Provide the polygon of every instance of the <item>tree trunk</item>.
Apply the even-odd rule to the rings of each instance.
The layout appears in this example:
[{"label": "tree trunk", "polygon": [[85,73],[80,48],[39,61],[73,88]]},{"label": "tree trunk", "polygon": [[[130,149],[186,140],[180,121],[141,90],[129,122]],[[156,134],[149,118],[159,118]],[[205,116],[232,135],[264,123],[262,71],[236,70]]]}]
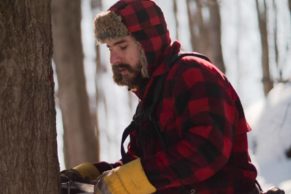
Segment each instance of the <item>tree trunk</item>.
[{"label": "tree trunk", "polygon": [[261,39],[262,56],[262,64],[263,84],[264,94],[267,95],[269,91],[273,88],[273,82],[271,78],[270,72],[269,61],[269,50],[268,46],[269,46],[268,40],[267,25],[267,8],[266,1],[264,0],[263,3],[262,10],[260,9],[260,5],[258,1],[259,0],[256,0],[256,6],[257,10],[259,27]]},{"label": "tree trunk", "polygon": [[196,42],[195,38],[194,25],[195,25],[194,22],[194,18],[192,14],[193,12],[191,10],[191,0],[186,0],[186,6],[187,10],[188,22],[189,27],[190,35],[191,46],[194,51],[196,47],[195,46],[195,42]]},{"label": "tree trunk", "polygon": [[[101,59],[101,50],[99,45],[96,45],[95,48],[96,60],[95,58],[96,64],[95,84],[96,94],[96,98],[95,96],[96,104],[96,112],[95,116],[96,122],[96,138],[98,142],[98,160],[99,162],[100,158],[100,131],[98,115],[98,105],[100,102],[100,101],[104,102],[105,109],[107,109],[104,93],[100,90],[98,84],[98,79],[100,75],[106,71],[107,67],[102,64]],[[94,18],[96,14],[103,9],[103,5],[102,0],[91,0],[91,9],[94,16],[93,16]]]},{"label": "tree trunk", "polygon": [[54,100],[54,90],[53,75],[51,63],[52,50],[50,0],[44,0],[40,1],[34,0],[29,1],[23,0],[1,0],[0,5],[0,43],[1,47],[0,54],[0,150],[0,190],[2,194],[54,194],[59,193],[58,182],[58,177],[59,167],[57,155],[56,126]]},{"label": "tree trunk", "polygon": [[59,85],[59,98],[64,126],[64,151],[66,168],[70,168],[82,162],[96,162],[98,158],[97,143],[93,123],[91,119],[90,113],[88,96],[86,91],[86,87],[83,64],[83,54],[81,38],[81,29],[80,25],[81,17],[81,5],[80,0],[76,0],[72,1],[68,0],[52,0],[53,26],[54,50],[54,59],[56,63],[56,68]]},{"label": "tree trunk", "polygon": [[242,11],[241,8],[242,2],[240,1],[238,1],[235,6],[235,9],[237,20],[235,27],[236,31],[235,45],[235,54],[234,58],[236,59],[234,63],[235,63],[237,74],[235,77],[236,77],[236,84],[235,88],[238,90],[236,91],[240,91],[241,87],[241,80],[243,76],[243,70],[244,68],[241,61],[242,54],[241,50],[241,46],[243,35],[242,15]]},{"label": "tree trunk", "polygon": [[175,29],[176,39],[179,40],[179,26],[178,13],[177,0],[173,0],[173,8],[175,23],[175,27],[176,25]]},{"label": "tree trunk", "polygon": [[222,50],[221,41],[221,20],[219,6],[217,0],[210,0],[208,3],[209,13],[210,11],[209,32],[209,36],[210,44],[208,50],[210,47],[211,53],[211,55],[209,56],[213,61],[216,66],[223,72],[225,72],[225,67]]},{"label": "tree trunk", "polygon": [[279,56],[278,39],[278,8],[275,0],[272,1],[272,2],[274,13],[274,25],[273,30],[274,36],[273,34],[274,46],[275,62],[275,64],[278,70],[279,74],[278,80],[279,82],[283,81],[282,75],[282,71],[279,60]]},{"label": "tree trunk", "polygon": [[[188,18],[192,47],[193,50],[204,54],[210,58],[213,62],[221,71],[225,72],[225,68],[222,51],[221,42],[221,26],[219,6],[218,2],[215,0],[208,1],[198,0],[193,1],[187,0],[187,10]],[[204,12],[206,7],[209,11],[210,17],[203,17],[205,16]]]},{"label": "tree trunk", "polygon": [[[208,41],[205,29],[203,18],[202,10],[202,6],[199,0],[194,1],[192,0],[187,0],[187,10],[189,26],[192,49],[195,51],[200,52],[208,56],[207,49],[205,49],[205,45],[208,45]],[[202,41],[203,39],[203,45],[202,43],[201,39]]]},{"label": "tree trunk", "polygon": [[209,26],[209,18],[204,18],[204,13],[202,13],[206,10],[204,9],[205,5],[204,0],[196,0],[197,13],[196,14],[194,17],[198,19],[195,19],[197,24],[195,31],[198,32],[195,39],[196,39],[197,51],[202,53],[209,57],[211,57],[211,51],[210,42],[211,40],[209,39],[210,35]]},{"label": "tree trunk", "polygon": [[278,68],[279,64],[279,56],[278,41],[278,10],[277,5],[275,0],[272,1],[274,12],[274,29],[273,27],[274,35],[274,44],[275,58],[275,62]]}]

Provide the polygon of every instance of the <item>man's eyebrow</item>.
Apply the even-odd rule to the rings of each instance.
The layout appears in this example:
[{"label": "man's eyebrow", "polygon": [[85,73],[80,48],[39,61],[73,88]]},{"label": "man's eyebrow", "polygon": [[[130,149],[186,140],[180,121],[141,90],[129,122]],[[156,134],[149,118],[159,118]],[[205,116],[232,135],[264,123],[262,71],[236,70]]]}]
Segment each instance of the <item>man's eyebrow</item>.
[{"label": "man's eyebrow", "polygon": [[[114,45],[111,46],[117,46],[115,45],[121,44],[127,41],[125,40],[121,40],[119,41],[118,41],[112,44]],[[108,48],[112,47],[108,45],[107,45]]]}]

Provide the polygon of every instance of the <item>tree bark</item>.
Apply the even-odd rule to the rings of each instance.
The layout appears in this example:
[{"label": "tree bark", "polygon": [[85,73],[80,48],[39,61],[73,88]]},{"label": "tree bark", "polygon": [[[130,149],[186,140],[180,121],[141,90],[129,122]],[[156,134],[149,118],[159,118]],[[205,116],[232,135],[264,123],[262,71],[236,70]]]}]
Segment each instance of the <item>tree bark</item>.
[{"label": "tree bark", "polygon": [[268,46],[269,46],[268,40],[267,25],[267,7],[266,2],[265,0],[263,1],[262,10],[260,9],[260,5],[258,0],[256,0],[256,4],[257,12],[259,26],[261,41],[262,56],[261,54],[262,62],[262,72],[263,76],[262,81],[263,79],[263,84],[264,94],[267,95],[269,91],[273,88],[273,82],[270,74],[269,59],[269,50]]},{"label": "tree bark", "polygon": [[57,156],[56,125],[54,101],[54,89],[53,74],[51,64],[52,49],[51,28],[50,0],[44,0],[40,1],[34,0],[29,1],[25,0],[1,0],[0,5],[0,43],[1,47],[0,54],[0,150],[0,190],[2,194],[13,194],[17,193],[26,194],[54,194],[59,193],[58,180],[59,165]]},{"label": "tree bark", "polygon": [[81,29],[80,25],[81,17],[81,4],[80,0],[76,0],[72,1],[68,0],[52,0],[53,26],[54,50],[54,59],[56,64],[56,68],[59,86],[59,98],[64,126],[64,151],[66,168],[70,168],[82,162],[96,162],[98,158],[97,143],[93,124],[90,113],[88,96],[87,94],[86,87],[83,64],[83,54],[81,38]]},{"label": "tree bark", "polygon": [[217,0],[210,0],[208,3],[209,10],[210,14],[209,29],[209,35],[210,45],[209,45],[211,52],[210,58],[211,58],[216,66],[223,72],[225,72],[225,67],[222,50],[221,41],[221,19],[219,7]]}]

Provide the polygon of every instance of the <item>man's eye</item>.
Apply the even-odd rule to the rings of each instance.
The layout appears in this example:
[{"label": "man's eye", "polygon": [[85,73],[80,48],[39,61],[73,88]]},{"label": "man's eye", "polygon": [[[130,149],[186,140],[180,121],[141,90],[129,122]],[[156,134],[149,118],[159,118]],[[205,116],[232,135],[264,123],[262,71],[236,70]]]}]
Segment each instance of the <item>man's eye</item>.
[{"label": "man's eye", "polygon": [[125,50],[128,46],[127,45],[125,46],[121,46],[120,48],[121,50]]}]

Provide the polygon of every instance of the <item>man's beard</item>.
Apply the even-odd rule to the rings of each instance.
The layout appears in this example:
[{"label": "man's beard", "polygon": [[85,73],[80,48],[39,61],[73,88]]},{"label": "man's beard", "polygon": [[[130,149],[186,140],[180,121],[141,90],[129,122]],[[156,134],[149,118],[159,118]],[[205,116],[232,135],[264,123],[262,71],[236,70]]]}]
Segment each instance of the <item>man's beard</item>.
[{"label": "man's beard", "polygon": [[[128,64],[119,64],[115,65],[112,65],[113,78],[116,84],[123,86],[128,86],[129,89],[140,87],[140,85],[143,81],[144,78],[143,77],[141,73],[142,66],[140,63],[138,66],[134,67],[132,67]],[[127,74],[123,75],[124,74],[120,73],[120,69],[122,69],[128,71]]]}]

